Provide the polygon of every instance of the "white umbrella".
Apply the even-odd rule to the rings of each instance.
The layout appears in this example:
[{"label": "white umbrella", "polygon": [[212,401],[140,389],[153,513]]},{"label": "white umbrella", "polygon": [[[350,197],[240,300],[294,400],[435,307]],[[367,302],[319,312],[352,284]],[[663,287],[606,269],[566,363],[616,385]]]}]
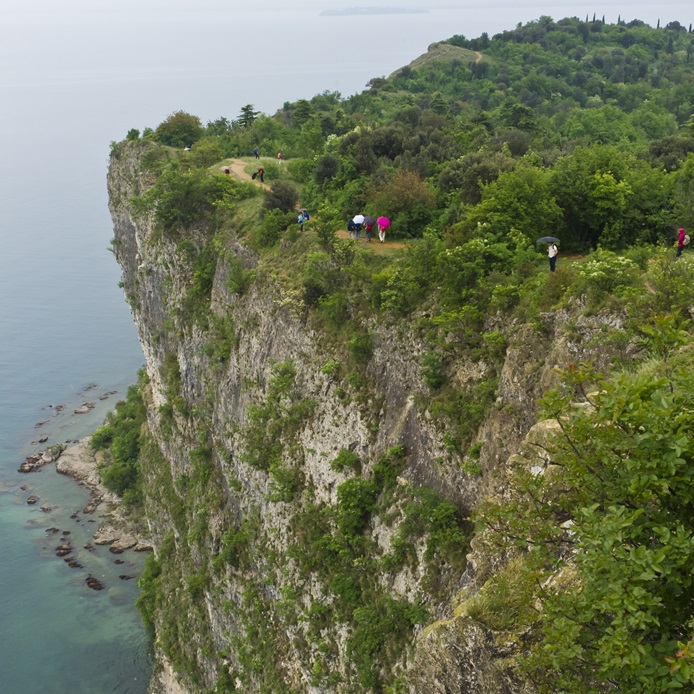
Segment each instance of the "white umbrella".
[{"label": "white umbrella", "polygon": [[353,222],[356,224],[361,224],[363,223],[365,218],[363,214],[358,214],[353,218]]}]

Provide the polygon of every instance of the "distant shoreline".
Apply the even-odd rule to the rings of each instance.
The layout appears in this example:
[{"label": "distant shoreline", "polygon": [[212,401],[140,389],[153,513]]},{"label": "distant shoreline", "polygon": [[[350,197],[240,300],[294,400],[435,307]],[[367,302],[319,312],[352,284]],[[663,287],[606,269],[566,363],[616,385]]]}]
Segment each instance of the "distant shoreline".
[{"label": "distant shoreline", "polygon": [[401,8],[384,8],[355,7],[339,10],[325,10],[320,13],[320,16],[352,16],[375,15],[406,14],[423,14],[428,13],[428,10],[416,8],[415,9]]}]

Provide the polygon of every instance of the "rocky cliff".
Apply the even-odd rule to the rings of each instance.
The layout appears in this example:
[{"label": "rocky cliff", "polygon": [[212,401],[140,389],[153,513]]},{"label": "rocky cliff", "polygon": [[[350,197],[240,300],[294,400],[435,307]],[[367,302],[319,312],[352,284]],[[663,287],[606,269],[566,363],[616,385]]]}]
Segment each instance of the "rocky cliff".
[{"label": "rocky cliff", "polygon": [[[506,347],[494,362],[461,354],[448,369],[461,394],[486,379],[495,386],[495,399],[474,431],[474,460],[452,447],[431,408],[421,363],[428,349],[415,318],[362,319],[370,343],[361,351],[349,353],[322,334],[317,323],[298,309],[279,280],[231,228],[211,231],[205,223],[162,234],[151,213],[132,204],[152,183],[140,160],[151,145],[135,143],[112,156],[108,184],[115,234],[113,246],[146,359],[149,438],[141,459],[147,517],[158,551],[143,580],[143,603],[154,624],[159,668],[153,691],[230,691],[315,692],[394,691],[478,693],[524,691],[512,668],[514,648],[455,607],[461,590],[474,591],[494,565],[490,558],[469,561],[473,529],[468,517],[478,501],[492,492],[495,477],[534,425],[538,398],[557,379],[555,369],[588,358],[599,362],[605,355],[586,347],[605,319],[598,317],[573,319],[562,313],[544,315],[533,326],[489,316],[484,329],[504,334]],[[213,236],[217,251],[206,301],[191,311],[191,290],[197,280],[191,255],[210,244]],[[229,276],[240,268],[251,278],[242,289]]]}]

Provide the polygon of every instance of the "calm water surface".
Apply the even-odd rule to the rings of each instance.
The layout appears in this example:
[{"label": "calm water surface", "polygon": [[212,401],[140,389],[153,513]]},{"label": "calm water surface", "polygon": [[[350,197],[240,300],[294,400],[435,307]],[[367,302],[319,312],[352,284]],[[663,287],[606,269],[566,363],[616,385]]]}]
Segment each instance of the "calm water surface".
[{"label": "calm water surface", "polygon": [[[25,455],[41,447],[30,443],[44,433],[53,442],[82,437],[96,427],[133,380],[143,359],[130,316],[117,285],[120,273],[107,249],[112,234],[105,189],[109,141],[121,139],[130,128],[154,127],[170,113],[183,108],[207,121],[222,116],[234,119],[246,102],[270,114],[287,101],[329,90],[350,94],[362,89],[369,78],[387,75],[424,52],[430,43],[460,33],[472,38],[486,31],[491,34],[543,15],[583,17],[596,9],[581,3],[535,5],[507,2],[479,5],[458,2],[457,9],[433,9],[426,15],[320,18],[319,10],[339,5],[308,0],[287,7],[271,1],[259,10],[228,10],[229,3],[144,0],[140,2],[105,0],[96,11],[73,0],[62,3],[60,11],[41,0],[4,0],[0,49],[0,353],[0,611],[0,692],[7,694],[146,692],[150,669],[148,640],[134,607],[137,591],[134,581],[118,579],[138,572],[143,558],[127,553],[121,566],[107,550],[79,551],[84,570],[71,569],[53,554],[57,538],[45,532],[49,526],[71,531],[74,546],[82,548],[97,525],[70,517],[86,503],[84,491],[50,467],[33,476],[15,473]],[[641,4],[601,6],[609,21],[638,17],[649,22],[692,21],[689,3]],[[108,589],[95,593],[84,586],[87,571],[102,578]],[[75,405],[96,400],[98,407],[88,415],[72,415]],[[39,506],[26,505],[29,493],[41,497]],[[66,405],[59,415],[49,405]],[[97,396],[118,391],[103,402]]]}]

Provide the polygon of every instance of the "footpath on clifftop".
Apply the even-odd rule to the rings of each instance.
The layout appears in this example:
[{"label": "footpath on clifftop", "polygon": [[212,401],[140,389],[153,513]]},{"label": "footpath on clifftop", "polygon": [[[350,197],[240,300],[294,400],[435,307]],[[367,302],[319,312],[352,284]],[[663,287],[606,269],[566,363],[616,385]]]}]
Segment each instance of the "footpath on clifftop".
[{"label": "footpath on clifftop", "polygon": [[[233,174],[240,180],[244,181],[251,182],[265,190],[271,190],[269,185],[257,179],[253,179],[247,168],[251,162],[238,158],[224,159],[222,167],[228,166]],[[377,254],[384,254],[396,249],[400,250],[408,247],[405,243],[398,241],[394,241],[386,236],[386,241],[382,244],[378,242],[377,232],[375,232],[373,241],[367,245]],[[338,229],[335,234],[342,239],[348,239],[349,235],[346,229]],[[366,238],[359,239],[366,244]],[[298,204],[297,209],[301,209],[301,204]]]}]

